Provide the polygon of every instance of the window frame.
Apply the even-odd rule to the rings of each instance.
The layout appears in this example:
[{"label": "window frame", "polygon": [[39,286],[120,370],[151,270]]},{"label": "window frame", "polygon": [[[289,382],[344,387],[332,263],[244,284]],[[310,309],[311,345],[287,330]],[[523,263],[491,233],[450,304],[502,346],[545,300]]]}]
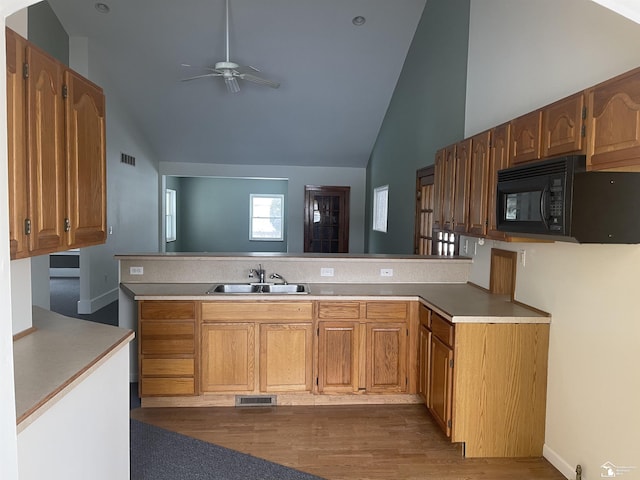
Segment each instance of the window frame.
[{"label": "window frame", "polygon": [[177,241],[177,192],[175,189],[167,188],[165,190],[165,242],[168,243]]},{"label": "window frame", "polygon": [[[284,241],[285,223],[285,194],[264,194],[250,194],[249,207],[249,241],[265,241],[280,242]],[[254,216],[254,198],[265,198],[276,199],[280,201],[280,217],[275,217]],[[280,219],[280,227],[279,236],[268,237],[258,236],[254,236],[254,219]]]}]

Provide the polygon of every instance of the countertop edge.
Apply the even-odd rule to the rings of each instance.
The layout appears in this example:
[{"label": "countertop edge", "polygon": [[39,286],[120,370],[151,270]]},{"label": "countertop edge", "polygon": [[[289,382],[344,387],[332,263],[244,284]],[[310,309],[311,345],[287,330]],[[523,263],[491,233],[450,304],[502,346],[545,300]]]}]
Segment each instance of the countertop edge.
[{"label": "countertop edge", "polygon": [[[16,419],[17,433],[20,433],[58,402],[102,365],[132,341],[135,335],[133,330],[116,327],[110,327],[123,332],[103,346],[99,344],[96,348],[99,353],[92,355],[78,368],[71,375],[61,375],[54,389],[40,391],[39,399],[28,406],[16,405]],[[53,314],[57,321],[74,320],[90,323],[90,322],[60,315],[52,312],[46,312]],[[32,335],[36,335],[47,330],[46,326],[38,326],[38,330],[32,334],[15,341],[18,342],[26,339]],[[17,361],[14,366],[17,375],[20,371],[21,362]],[[38,317],[38,310],[34,307],[34,317]],[[59,346],[64,349],[64,344]]]}]

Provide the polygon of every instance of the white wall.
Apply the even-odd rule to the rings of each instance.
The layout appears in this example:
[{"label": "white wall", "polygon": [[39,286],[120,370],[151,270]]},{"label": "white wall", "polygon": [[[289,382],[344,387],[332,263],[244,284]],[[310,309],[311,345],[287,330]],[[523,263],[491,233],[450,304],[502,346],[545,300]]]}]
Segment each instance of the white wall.
[{"label": "white wall", "polygon": [[[637,466],[636,470],[621,477],[629,480],[640,478],[640,317],[637,299],[640,275],[640,245],[521,244],[486,242],[475,257],[470,280],[488,288],[490,247],[526,251],[526,267],[518,265],[516,299],[552,313],[549,360],[545,456],[569,478],[575,478],[575,465],[582,464],[585,480],[600,478],[602,464],[609,461],[618,466]],[[538,0],[531,2],[504,0],[471,2],[465,135],[469,136],[640,65],[640,26],[615,14],[588,0]],[[470,239],[472,253],[474,240]]]},{"label": "white wall", "polygon": [[[158,219],[159,215],[157,157],[153,149],[145,140],[139,127],[132,120],[117,91],[113,88],[109,73],[103,70],[100,60],[100,54],[86,38],[72,37],[70,41],[70,65],[103,88],[106,97],[107,163],[107,221],[110,233],[105,244],[81,249],[80,267],[81,271],[80,299],[78,313],[91,313],[118,299],[118,266],[113,256],[118,253],[131,252],[157,252],[159,248],[158,239]],[[136,156],[136,167],[120,163],[121,152]]]},{"label": "white wall", "polygon": [[275,166],[224,165],[198,164],[160,161],[159,171],[161,175],[192,176],[244,177],[253,178],[281,178],[288,179],[288,195],[287,202],[289,207],[286,212],[288,227],[288,252],[299,253],[304,251],[304,185],[315,185],[350,186],[350,218],[349,253],[362,253],[364,249],[364,230],[366,169],[352,168],[335,168]]},{"label": "white wall", "polygon": [[20,480],[68,480],[73,479],[112,480],[129,478],[129,385],[128,380],[129,348],[125,345],[35,421],[18,434],[18,444]]}]

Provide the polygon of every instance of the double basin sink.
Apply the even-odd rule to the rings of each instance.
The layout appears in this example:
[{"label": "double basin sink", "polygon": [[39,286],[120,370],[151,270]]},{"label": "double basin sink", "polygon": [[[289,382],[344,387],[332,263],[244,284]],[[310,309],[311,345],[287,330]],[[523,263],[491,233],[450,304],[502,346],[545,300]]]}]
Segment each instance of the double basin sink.
[{"label": "double basin sink", "polygon": [[259,283],[231,283],[227,284],[216,284],[206,291],[206,294],[308,294],[309,290],[308,286],[304,284],[281,284]]}]

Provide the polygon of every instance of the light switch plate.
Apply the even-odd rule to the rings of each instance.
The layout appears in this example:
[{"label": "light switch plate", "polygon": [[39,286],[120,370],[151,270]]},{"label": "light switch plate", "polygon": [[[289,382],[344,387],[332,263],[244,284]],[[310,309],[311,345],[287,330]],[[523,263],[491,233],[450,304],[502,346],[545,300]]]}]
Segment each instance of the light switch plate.
[{"label": "light switch plate", "polygon": [[330,277],[334,276],[334,269],[332,268],[330,268],[322,267],[319,275],[327,277],[326,276]]}]

